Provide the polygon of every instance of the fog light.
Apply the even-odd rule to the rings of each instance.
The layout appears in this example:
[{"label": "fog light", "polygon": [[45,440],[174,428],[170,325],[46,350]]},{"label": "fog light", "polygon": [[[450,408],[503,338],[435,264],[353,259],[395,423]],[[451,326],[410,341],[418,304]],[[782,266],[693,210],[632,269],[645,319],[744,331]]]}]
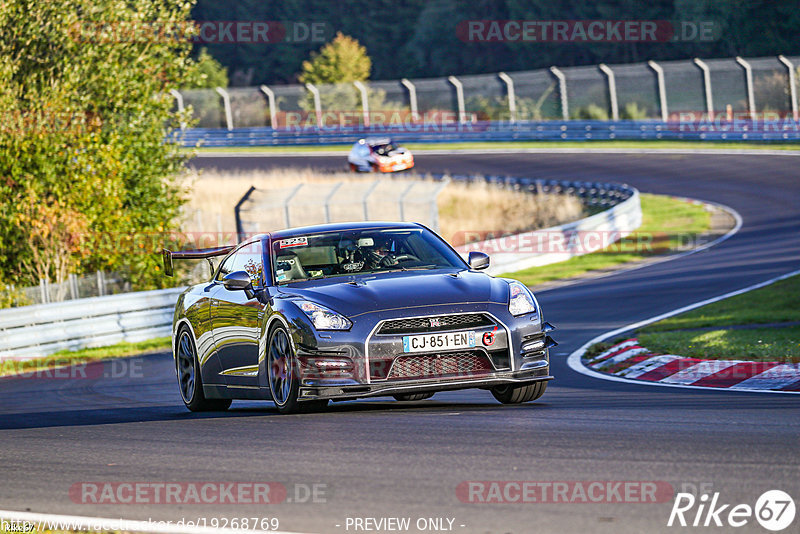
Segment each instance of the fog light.
[{"label": "fog light", "polygon": [[527,352],[536,350],[540,350],[544,348],[544,340],[535,340],[537,341],[530,342],[522,345],[521,349],[523,352]]},{"label": "fog light", "polygon": [[342,370],[350,367],[351,365],[349,362],[337,360],[313,360],[313,364],[318,368],[325,370],[329,369],[334,370]]}]

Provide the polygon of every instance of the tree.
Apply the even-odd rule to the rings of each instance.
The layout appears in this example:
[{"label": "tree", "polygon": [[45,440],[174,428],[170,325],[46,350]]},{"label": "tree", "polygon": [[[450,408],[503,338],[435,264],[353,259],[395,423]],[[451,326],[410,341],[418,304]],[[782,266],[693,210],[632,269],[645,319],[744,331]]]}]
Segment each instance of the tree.
[{"label": "tree", "polygon": [[196,59],[197,67],[187,81],[185,88],[191,89],[227,87],[229,82],[227,68],[223,66],[209,53],[207,48],[203,47],[199,52]]},{"label": "tree", "polygon": [[[0,275],[5,281],[23,284],[38,282],[35,267],[37,254],[45,254],[50,246],[35,227],[36,218],[46,217],[72,232],[85,228],[80,254],[73,254],[74,265],[82,271],[113,270],[126,273],[136,289],[163,286],[157,253],[168,232],[175,228],[183,196],[176,175],[182,171],[185,159],[174,134],[182,118],[172,113],[173,100],[168,91],[185,85],[195,66],[190,58],[192,25],[186,25],[191,3],[155,0],[60,0],[56,2],[37,2],[29,0],[5,0],[0,3],[0,109],[4,115],[0,132]],[[44,211],[26,214],[27,204],[19,198],[36,198]],[[51,266],[49,275],[60,277]]]},{"label": "tree", "polygon": [[364,81],[369,78],[371,67],[371,60],[367,54],[366,48],[360,44],[357,40],[338,32],[335,38],[317,53],[312,52],[311,59],[303,62],[302,67],[302,74],[298,77],[302,83],[325,84],[360,81]]}]

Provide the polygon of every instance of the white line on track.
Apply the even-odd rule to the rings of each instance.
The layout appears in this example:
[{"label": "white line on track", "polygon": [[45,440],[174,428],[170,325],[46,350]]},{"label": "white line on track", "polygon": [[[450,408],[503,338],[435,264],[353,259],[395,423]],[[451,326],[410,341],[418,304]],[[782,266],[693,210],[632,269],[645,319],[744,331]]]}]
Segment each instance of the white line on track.
[{"label": "white line on track", "polygon": [[[699,307],[762,288],[793,276],[800,274],[800,270],[796,270],[780,276],[734,291],[685,306],[647,319],[618,328],[595,337],[570,354],[566,362],[572,370],[587,376],[604,380],[640,385],[693,389],[715,390],[719,392],[720,388],[713,388],[709,387],[635,380],[602,373],[592,370],[583,365],[581,358],[584,352],[592,345],[625,332],[636,329],[663,319],[695,309]],[[756,393],[799,394],[800,392],[777,391],[767,390],[737,390],[737,392]],[[728,387],[721,391],[731,391]]]},{"label": "white line on track", "polygon": [[[148,521],[118,519],[84,516],[77,516],[0,510],[0,519],[7,521],[27,522],[40,525],[42,530],[48,529],[59,530],[87,530],[141,532],[159,534],[301,534],[285,531],[271,531],[224,528],[214,528],[207,526],[190,526],[154,520]],[[37,531],[35,526],[33,532]]]},{"label": "white line on track", "polygon": [[[438,155],[523,154],[550,154],[554,153],[575,154],[633,154],[656,155],[660,154],[671,155],[754,155],[781,156],[800,156],[800,150],[736,149],[670,149],[604,148],[567,148],[551,147],[549,148],[530,148],[506,149],[502,148],[470,149],[418,149],[414,151],[420,155]],[[202,150],[197,153],[197,157],[232,158],[308,157],[346,156],[349,151],[350,145],[346,145],[340,150],[300,151],[293,152],[290,147],[284,152],[274,152],[270,151],[258,152],[245,151],[237,152]]]}]

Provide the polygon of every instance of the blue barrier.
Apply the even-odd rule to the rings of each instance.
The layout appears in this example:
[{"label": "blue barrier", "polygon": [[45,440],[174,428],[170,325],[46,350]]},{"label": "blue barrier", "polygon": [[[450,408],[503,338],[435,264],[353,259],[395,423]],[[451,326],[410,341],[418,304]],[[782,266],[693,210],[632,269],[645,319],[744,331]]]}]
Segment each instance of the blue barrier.
[{"label": "blue barrier", "polygon": [[290,128],[274,129],[266,127],[240,128],[234,130],[202,128],[187,129],[183,134],[182,142],[186,146],[225,147],[311,145],[330,144],[350,144],[365,136],[390,136],[398,143],[428,143],[484,141],[580,141],[603,140],[671,140],[783,142],[800,142],[800,123],[791,119],[770,120],[698,121],[685,123],[653,121],[553,121],[507,123],[495,122],[481,122],[466,124],[407,124],[370,127]]}]

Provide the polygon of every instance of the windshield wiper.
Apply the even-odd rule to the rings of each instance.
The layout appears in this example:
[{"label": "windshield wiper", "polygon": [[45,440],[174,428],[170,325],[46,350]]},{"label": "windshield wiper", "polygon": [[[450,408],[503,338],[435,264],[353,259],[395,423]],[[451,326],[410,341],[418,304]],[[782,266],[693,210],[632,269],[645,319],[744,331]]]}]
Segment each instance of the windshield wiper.
[{"label": "windshield wiper", "polygon": [[416,270],[426,270],[438,267],[437,265],[432,264],[430,265],[416,266],[410,267],[398,266],[398,268],[388,270],[374,271],[377,273],[398,272]]}]

